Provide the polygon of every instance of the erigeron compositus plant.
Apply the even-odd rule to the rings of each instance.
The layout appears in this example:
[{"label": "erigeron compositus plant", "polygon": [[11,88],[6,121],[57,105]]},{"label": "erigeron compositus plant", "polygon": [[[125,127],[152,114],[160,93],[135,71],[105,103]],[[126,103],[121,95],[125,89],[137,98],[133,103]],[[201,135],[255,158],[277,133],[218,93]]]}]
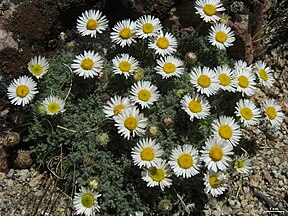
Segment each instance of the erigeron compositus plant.
[{"label": "erigeron compositus plant", "polygon": [[[113,46],[100,45],[97,34],[105,34],[109,22],[104,14],[97,10],[85,11],[75,22],[77,30],[82,37],[85,44],[88,36],[92,37],[86,45],[77,47],[77,53],[72,49],[62,51],[60,55],[54,57],[48,60],[38,57],[31,60],[28,67],[30,73],[38,78],[36,83],[32,78],[25,76],[14,80],[7,89],[8,98],[16,105],[29,106],[38,111],[31,121],[27,135],[22,141],[31,143],[31,150],[40,165],[46,166],[48,161],[57,158],[61,164],[60,175],[54,171],[55,176],[62,180],[60,187],[67,192],[73,187],[80,189],[72,192],[74,209],[76,214],[94,215],[98,210],[100,215],[111,215],[118,214],[129,215],[136,212],[158,214],[159,209],[155,204],[162,200],[172,201],[160,204],[160,210],[168,214],[177,214],[190,211],[195,202],[195,211],[200,211],[199,193],[206,193],[216,197],[224,193],[228,189],[225,181],[231,171],[228,167],[231,163],[240,174],[246,172],[251,166],[246,159],[238,158],[235,150],[243,145],[241,127],[254,126],[264,118],[273,126],[280,126],[284,116],[278,103],[271,99],[259,104],[248,99],[254,94],[258,82],[265,88],[275,81],[269,68],[259,62],[253,66],[243,61],[234,61],[227,56],[226,49],[233,45],[235,39],[233,31],[230,27],[216,22],[220,19],[219,12],[226,10],[218,0],[200,1],[195,2],[197,12],[211,28],[208,36],[195,32],[184,34],[163,29],[160,19],[152,15],[144,15],[136,20],[128,19],[118,21],[108,37]],[[49,163],[51,173],[53,164]],[[176,192],[171,192],[171,186]],[[57,164],[54,170],[58,170]]]}]

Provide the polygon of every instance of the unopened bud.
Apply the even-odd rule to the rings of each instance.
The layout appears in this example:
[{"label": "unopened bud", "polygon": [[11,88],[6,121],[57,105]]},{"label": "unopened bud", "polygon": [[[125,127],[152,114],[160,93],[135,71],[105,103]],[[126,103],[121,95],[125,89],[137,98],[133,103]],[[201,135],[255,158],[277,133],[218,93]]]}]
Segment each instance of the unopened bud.
[{"label": "unopened bud", "polygon": [[185,57],[187,61],[193,63],[197,61],[197,55],[196,54],[192,52],[188,52]]},{"label": "unopened bud", "polygon": [[97,177],[93,177],[89,179],[88,184],[89,188],[93,190],[95,190],[99,188],[100,184],[100,179]]},{"label": "unopened bud", "polygon": [[134,74],[133,76],[135,81],[139,81],[142,80],[143,76],[143,71],[140,67]]}]

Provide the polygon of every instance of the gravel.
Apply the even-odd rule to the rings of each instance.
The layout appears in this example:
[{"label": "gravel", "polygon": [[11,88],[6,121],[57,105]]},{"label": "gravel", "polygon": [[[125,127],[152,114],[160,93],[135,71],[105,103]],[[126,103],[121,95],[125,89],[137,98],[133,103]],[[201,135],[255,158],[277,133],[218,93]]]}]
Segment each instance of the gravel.
[{"label": "gravel", "polygon": [[66,215],[71,215],[71,210],[68,206],[70,201],[68,196],[56,188],[56,183],[52,178],[48,177],[48,173],[41,174],[32,168],[28,169],[18,170],[10,169],[7,174],[3,173],[0,173],[0,215],[6,216],[10,216],[37,215],[51,215],[55,216]]}]

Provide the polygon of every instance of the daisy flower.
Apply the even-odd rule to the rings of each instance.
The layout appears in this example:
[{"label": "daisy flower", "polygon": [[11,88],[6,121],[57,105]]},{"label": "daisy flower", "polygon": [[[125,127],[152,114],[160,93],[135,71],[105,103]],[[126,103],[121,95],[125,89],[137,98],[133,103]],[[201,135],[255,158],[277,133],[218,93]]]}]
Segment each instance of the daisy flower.
[{"label": "daisy flower", "polygon": [[42,104],[45,108],[45,110],[48,115],[52,115],[56,114],[60,112],[64,112],[64,109],[65,101],[60,98],[61,97],[55,96],[50,95],[49,97],[45,98]]},{"label": "daisy flower", "polygon": [[118,133],[122,135],[129,140],[131,136],[133,137],[136,135],[141,135],[145,133],[145,129],[148,124],[148,119],[143,116],[136,107],[131,107],[133,108],[128,108],[123,110],[120,114],[114,117],[115,123],[115,127],[116,125],[118,129]]},{"label": "daisy flower", "polygon": [[251,164],[249,160],[246,158],[242,156],[241,157],[237,157],[237,158],[234,163],[234,167],[237,171],[237,172],[245,174],[248,174],[252,168],[251,169]]},{"label": "daisy flower", "polygon": [[263,104],[262,104],[265,115],[267,119],[271,124],[273,127],[277,127],[281,125],[281,124],[284,119],[284,115],[281,111],[281,107],[279,103],[276,100],[272,99],[265,99],[267,100],[263,101]]},{"label": "daisy flower", "polygon": [[247,96],[251,96],[255,93],[256,89],[255,84],[256,86],[255,80],[255,76],[248,70],[236,70],[235,73],[236,86],[236,90],[242,93],[242,96],[247,95]]},{"label": "daisy flower", "polygon": [[233,150],[233,146],[228,142],[224,140],[220,140],[215,137],[211,137],[213,138],[209,138],[205,143],[205,146],[203,146],[203,150],[199,151],[201,152],[201,160],[205,162],[205,166],[210,170],[217,172],[219,170],[224,170],[229,166],[228,162],[233,160],[228,156],[235,154],[231,151]]},{"label": "daisy flower", "polygon": [[243,126],[249,126],[256,125],[259,121],[260,116],[261,118],[261,113],[260,109],[257,108],[253,102],[247,99],[241,99],[240,101],[236,103],[236,109],[235,114],[240,117],[240,121],[245,125]]},{"label": "daisy flower", "polygon": [[258,61],[255,63],[254,70],[257,75],[259,79],[260,84],[266,87],[272,87],[275,80],[273,76],[272,70],[267,66],[266,67],[266,63],[262,61]]},{"label": "daisy flower", "polygon": [[128,54],[120,54],[122,55],[118,55],[112,59],[113,65],[113,72],[116,74],[120,74],[124,75],[126,79],[138,69],[139,64],[137,60],[133,57]]},{"label": "daisy flower", "polygon": [[107,118],[119,115],[123,110],[127,108],[131,108],[132,106],[132,105],[129,99],[125,97],[118,96],[116,95],[107,102],[107,105],[104,106],[103,112],[105,113],[105,117],[107,117]]},{"label": "daisy flower", "polygon": [[210,113],[210,106],[209,102],[205,99],[205,97],[200,95],[196,93],[193,93],[191,97],[189,94],[188,94],[183,97],[180,102],[183,110],[190,116],[190,120],[193,121],[195,117],[196,118],[199,119],[203,119],[207,117]]},{"label": "daisy flower", "polygon": [[156,143],[156,141],[151,139],[152,138],[141,139],[137,144],[137,146],[132,149],[132,158],[135,166],[136,165],[140,167],[141,169],[142,167],[149,168],[153,166],[155,166],[154,167],[161,163],[162,161],[161,157],[163,153],[163,151],[161,148],[160,144]]},{"label": "daisy flower", "polygon": [[199,91],[201,94],[205,94],[208,98],[211,95],[215,95],[219,88],[219,86],[216,74],[209,68],[204,66],[203,68],[199,67],[196,67],[192,69],[192,73],[190,75],[191,80],[190,81],[194,87],[196,87],[198,93]]},{"label": "daisy flower", "polygon": [[114,27],[111,29],[113,30],[110,35],[110,37],[113,43],[119,44],[122,47],[128,46],[137,41],[134,39],[135,35],[135,31],[136,23],[132,21],[129,19],[125,20],[123,20],[116,23]]},{"label": "daisy flower", "polygon": [[226,66],[222,65],[224,66],[217,66],[217,68],[214,68],[214,72],[215,71],[217,75],[220,88],[221,89],[225,91],[234,92],[235,92],[236,88],[234,77],[232,70]]},{"label": "daisy flower", "polygon": [[136,27],[135,31],[137,36],[140,38],[147,38],[152,36],[156,36],[158,31],[162,30],[162,26],[159,19],[154,17],[154,16],[149,15],[145,15],[141,17],[136,21]]},{"label": "daisy flower", "polygon": [[213,131],[214,135],[218,139],[222,141],[227,141],[234,146],[235,146],[239,143],[241,136],[240,126],[236,123],[233,117],[224,116],[220,116],[219,119],[213,121],[212,126]]},{"label": "daisy flower", "polygon": [[198,157],[198,153],[196,149],[194,149],[192,145],[182,145],[184,146],[179,146],[173,149],[170,157],[170,161],[168,162],[173,170],[173,171],[177,177],[181,176],[184,178],[189,178],[199,173]]},{"label": "daisy flower", "polygon": [[196,14],[199,14],[202,19],[206,22],[215,22],[220,20],[220,17],[215,14],[218,12],[225,11],[225,9],[220,2],[220,0],[197,0],[195,4]]},{"label": "daisy flower", "polygon": [[7,93],[8,97],[11,101],[12,104],[17,105],[22,105],[23,107],[31,101],[38,92],[37,89],[37,83],[31,78],[27,76],[22,76],[17,79],[14,79],[10,84],[7,89]]},{"label": "daisy flower", "polygon": [[180,75],[182,75],[184,71],[184,62],[172,56],[167,56],[159,59],[157,59],[157,66],[155,67],[156,73],[157,73],[161,75],[164,80],[173,76],[180,77]]},{"label": "daisy flower", "polygon": [[158,100],[160,95],[158,91],[156,86],[150,83],[152,82],[149,81],[139,81],[135,83],[134,84],[131,88],[130,94],[131,92],[131,97],[130,97],[133,102],[136,103],[140,104],[142,109],[145,108],[149,108],[154,102]]},{"label": "daisy flower", "polygon": [[237,60],[234,64],[234,70],[237,71],[245,71],[252,72],[252,65],[248,65],[248,63],[242,60]]},{"label": "daisy flower", "polygon": [[75,62],[71,64],[71,68],[73,69],[73,72],[81,77],[84,77],[84,79],[91,77],[93,77],[92,78],[100,73],[103,67],[103,61],[101,57],[98,53],[94,53],[94,51],[84,51],[84,54],[77,55],[75,60],[72,61]]},{"label": "daisy flower", "polygon": [[108,22],[105,15],[102,16],[102,12],[101,12],[98,10],[96,11],[92,9],[82,13],[82,14],[77,20],[77,25],[76,27],[77,29],[81,34],[83,36],[89,35],[96,38],[97,33],[101,34],[102,32],[106,30],[108,26]]},{"label": "daisy flower", "polygon": [[171,176],[171,173],[170,168],[168,164],[164,159],[161,163],[154,167],[152,167],[143,171],[142,172],[142,178],[146,183],[147,181],[147,186],[150,187],[160,186],[161,190],[164,191],[164,187],[168,187],[169,188],[171,184],[172,186],[172,181],[169,177]]},{"label": "daisy flower", "polygon": [[158,32],[157,36],[150,38],[148,45],[149,48],[154,49],[156,54],[158,54],[162,56],[169,55],[175,52],[177,48],[177,41],[174,35],[168,32],[167,32],[164,34],[162,30]]},{"label": "daisy flower", "polygon": [[225,189],[226,191],[225,182],[226,176],[223,174],[217,173],[212,171],[208,171],[204,176],[203,181],[204,179],[204,184],[206,187],[204,190],[206,194],[211,193],[213,197],[216,197],[224,193]]},{"label": "daisy flower", "polygon": [[235,41],[234,33],[231,29],[231,28],[221,23],[217,23],[210,27],[208,39],[210,43],[220,49],[226,49],[226,47],[228,47],[232,46],[234,41]]},{"label": "daisy flower", "polygon": [[78,215],[93,216],[98,212],[100,211],[100,207],[97,199],[102,195],[95,192],[91,191],[83,187],[81,187],[80,192],[75,194],[74,198],[73,199],[73,206],[76,211],[77,216]]},{"label": "daisy flower", "polygon": [[46,59],[45,57],[39,56],[35,56],[29,61],[28,66],[28,70],[38,79],[42,77],[48,70],[49,66],[49,64]]}]

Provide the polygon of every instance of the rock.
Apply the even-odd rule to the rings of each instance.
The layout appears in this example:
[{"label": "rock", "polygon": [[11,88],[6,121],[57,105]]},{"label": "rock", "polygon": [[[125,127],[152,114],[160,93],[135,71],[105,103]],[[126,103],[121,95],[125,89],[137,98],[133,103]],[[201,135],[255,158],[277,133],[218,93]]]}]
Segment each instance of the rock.
[{"label": "rock", "polygon": [[244,209],[247,205],[248,203],[248,200],[244,199],[241,201],[241,205]]},{"label": "rock", "polygon": [[279,186],[282,187],[285,185],[283,181],[281,179],[278,183]]},{"label": "rock", "polygon": [[250,186],[253,187],[259,187],[260,182],[261,180],[261,176],[258,174],[254,174],[256,175],[251,176],[250,181]]},{"label": "rock", "polygon": [[28,177],[29,173],[29,170],[25,169],[23,170],[19,170],[18,173],[19,178],[18,179],[23,182],[25,182]]},{"label": "rock", "polygon": [[6,176],[6,174],[2,172],[0,172],[0,180],[4,179]]},{"label": "rock", "polygon": [[30,181],[29,184],[30,187],[34,187],[39,184],[40,181],[43,177],[43,175],[41,174],[37,176]]},{"label": "rock", "polygon": [[14,174],[15,169],[14,171],[14,169],[10,169],[7,174],[7,176],[6,174],[7,178],[11,178]]},{"label": "rock", "polygon": [[271,184],[273,183],[273,179],[269,172],[265,170],[263,170],[263,173],[266,180]]},{"label": "rock", "polygon": [[217,210],[213,210],[212,213],[213,216],[221,216],[222,214],[222,212]]},{"label": "rock", "polygon": [[28,168],[32,165],[33,162],[30,156],[30,152],[26,150],[18,150],[16,159],[15,159],[14,163],[15,167],[23,169]]},{"label": "rock", "polygon": [[232,209],[225,205],[222,210],[224,215],[232,215]]},{"label": "rock", "polygon": [[273,160],[276,165],[279,165],[281,162],[279,158],[277,157],[276,156]]},{"label": "rock", "polygon": [[7,155],[5,150],[3,146],[4,145],[0,145],[0,172],[7,172],[8,170],[8,166]]},{"label": "rock", "polygon": [[44,191],[40,190],[38,191],[37,191],[35,195],[39,197],[43,196],[43,192]]},{"label": "rock", "polygon": [[14,40],[12,36],[12,32],[7,31],[5,28],[6,23],[9,18],[11,17],[12,13],[15,9],[15,5],[13,3],[9,3],[7,7],[8,9],[3,12],[3,16],[0,16],[0,51],[7,47],[18,49],[18,43]]},{"label": "rock", "polygon": [[11,187],[15,186],[14,185],[14,181],[11,179],[7,179],[6,182],[8,188]]}]

